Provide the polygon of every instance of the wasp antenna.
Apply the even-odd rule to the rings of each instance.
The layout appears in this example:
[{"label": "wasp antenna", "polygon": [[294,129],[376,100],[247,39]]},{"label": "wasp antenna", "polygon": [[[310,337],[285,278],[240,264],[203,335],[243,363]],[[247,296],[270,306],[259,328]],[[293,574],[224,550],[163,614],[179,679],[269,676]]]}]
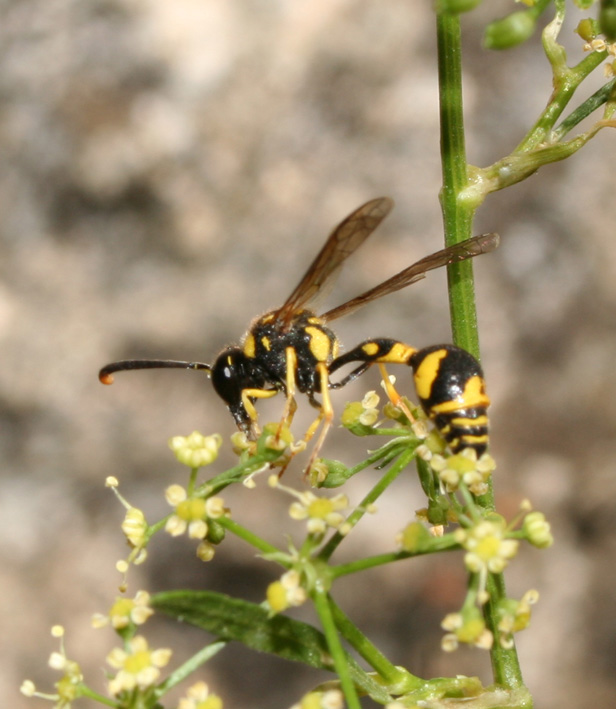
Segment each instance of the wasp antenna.
[{"label": "wasp antenna", "polygon": [[211,371],[211,365],[205,363],[171,360],[122,360],[105,365],[99,372],[99,381],[106,385],[111,385],[114,380],[113,373],[120,371],[161,368],[178,368]]}]

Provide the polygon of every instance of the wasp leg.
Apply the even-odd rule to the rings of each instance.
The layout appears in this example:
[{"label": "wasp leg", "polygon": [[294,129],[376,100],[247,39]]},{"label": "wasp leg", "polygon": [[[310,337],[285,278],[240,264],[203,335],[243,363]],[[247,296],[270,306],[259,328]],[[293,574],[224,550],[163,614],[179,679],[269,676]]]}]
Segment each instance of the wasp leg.
[{"label": "wasp leg", "polygon": [[370,362],[364,362],[359,366],[338,382],[332,383],[331,381],[329,384],[329,389],[339,389],[345,386],[356,379],[364,373],[369,369],[372,363]]},{"label": "wasp leg", "polygon": [[403,399],[394,386],[387,372],[385,365],[381,363],[378,364],[381,374],[383,385],[389,399],[393,405],[403,412],[411,424],[416,420],[407,406]]},{"label": "wasp leg", "polygon": [[[324,443],[333,420],[334,411],[329,394],[329,372],[326,362],[320,362],[315,366],[319,375],[320,387],[320,392],[322,399],[318,416],[309,427],[304,437],[304,441],[308,442],[313,437],[322,421],[323,423],[319,436],[314,446],[304,474],[308,474],[316,459]],[[311,403],[317,403],[313,396],[310,396]]]},{"label": "wasp leg", "polygon": [[286,381],[284,389],[286,396],[285,407],[278,428],[275,441],[278,441],[285,426],[290,427],[295,413],[297,409],[297,403],[295,398],[296,384],[297,360],[297,353],[293,347],[287,347],[285,351],[286,363]]},{"label": "wasp leg", "polygon": [[414,418],[398,392],[390,381],[384,366],[386,364],[403,364],[408,365],[417,349],[396,340],[380,338],[363,342],[352,350],[336,358],[329,367],[330,373],[349,363],[358,361],[363,363],[338,383],[338,388],[361,375],[371,364],[378,364],[381,371],[386,392],[391,402],[402,411],[412,423]]},{"label": "wasp leg", "polygon": [[258,425],[258,415],[253,403],[252,399],[270,398],[274,396],[279,392],[275,389],[266,389],[248,388],[241,391],[241,400],[244,407],[250,418],[251,423],[250,428],[252,437],[255,438],[260,435],[260,429]]}]

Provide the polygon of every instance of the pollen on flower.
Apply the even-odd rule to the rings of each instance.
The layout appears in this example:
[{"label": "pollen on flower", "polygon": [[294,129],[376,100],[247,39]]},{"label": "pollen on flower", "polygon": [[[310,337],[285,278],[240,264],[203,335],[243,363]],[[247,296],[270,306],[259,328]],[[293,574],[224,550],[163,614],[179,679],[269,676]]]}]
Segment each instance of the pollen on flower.
[{"label": "pollen on flower", "polygon": [[124,691],[131,691],[136,688],[143,690],[154,685],[160,676],[160,669],[168,664],[171,654],[171,649],[150,650],[146,639],[142,636],[135,636],[126,644],[126,649],[114,648],[107,657],[108,664],[118,672],[109,682],[108,688],[110,695],[117,696]]},{"label": "pollen on flower", "polygon": [[114,476],[108,476],[105,481],[105,486],[111,488],[116,488],[119,486],[119,482],[117,478]]}]

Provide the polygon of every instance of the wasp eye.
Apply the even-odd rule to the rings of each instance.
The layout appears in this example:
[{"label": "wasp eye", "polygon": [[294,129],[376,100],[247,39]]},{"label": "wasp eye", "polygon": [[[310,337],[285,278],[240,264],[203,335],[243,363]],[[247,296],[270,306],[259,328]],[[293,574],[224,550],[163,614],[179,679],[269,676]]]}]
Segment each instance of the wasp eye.
[{"label": "wasp eye", "polygon": [[246,386],[245,361],[245,356],[239,348],[229,348],[221,353],[212,366],[211,378],[214,387],[219,396],[230,405],[234,404],[241,400],[241,395],[242,389]]}]

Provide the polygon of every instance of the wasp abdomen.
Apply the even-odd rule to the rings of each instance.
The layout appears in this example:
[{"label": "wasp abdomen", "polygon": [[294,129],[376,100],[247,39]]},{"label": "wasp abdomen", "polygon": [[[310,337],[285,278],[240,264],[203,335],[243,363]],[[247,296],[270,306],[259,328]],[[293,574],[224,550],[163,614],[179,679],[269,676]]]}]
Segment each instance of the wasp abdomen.
[{"label": "wasp abdomen", "polygon": [[408,363],[413,368],[416,391],[423,409],[436,426],[454,453],[466,448],[473,448],[479,456],[486,451],[488,443],[488,420],[487,411],[490,401],[485,392],[485,384],[481,367],[478,361],[466,351],[452,345],[442,345],[421,349],[411,356]]}]

